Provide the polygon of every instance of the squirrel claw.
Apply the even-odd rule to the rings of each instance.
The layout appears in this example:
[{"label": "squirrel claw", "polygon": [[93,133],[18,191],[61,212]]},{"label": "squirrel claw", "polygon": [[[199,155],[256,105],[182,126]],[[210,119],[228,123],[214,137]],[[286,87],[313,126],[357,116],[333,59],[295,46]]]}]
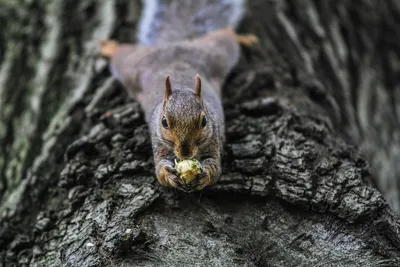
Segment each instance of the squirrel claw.
[{"label": "squirrel claw", "polygon": [[115,55],[118,47],[118,42],[114,40],[101,40],[99,41],[100,49],[100,53],[103,57],[107,57],[109,58]]},{"label": "squirrel claw", "polygon": [[199,174],[197,178],[196,177],[196,182],[192,187],[196,190],[201,190],[211,183],[211,181],[210,177],[206,171],[202,172],[204,173]]},{"label": "squirrel claw", "polygon": [[180,189],[184,190],[183,189],[183,187],[184,185],[181,179],[177,176],[173,174],[168,174],[167,176],[167,180],[170,186]]},{"label": "squirrel claw", "polygon": [[178,175],[178,171],[174,168],[169,166],[165,166],[166,173],[166,177],[167,183],[171,186],[182,190],[185,191],[184,188],[184,184],[182,180]]},{"label": "squirrel claw", "polygon": [[168,173],[169,172],[171,174],[176,175],[174,176],[178,176],[178,171],[174,168],[169,166],[165,166],[165,167]]}]

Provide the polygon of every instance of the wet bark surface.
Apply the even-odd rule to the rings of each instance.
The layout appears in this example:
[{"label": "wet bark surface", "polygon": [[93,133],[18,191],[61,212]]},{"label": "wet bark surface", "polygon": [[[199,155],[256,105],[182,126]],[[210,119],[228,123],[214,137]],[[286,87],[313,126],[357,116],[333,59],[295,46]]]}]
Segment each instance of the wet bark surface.
[{"label": "wet bark surface", "polygon": [[400,219],[395,211],[400,209],[398,191],[399,125],[398,54],[400,50],[396,42],[400,8],[395,1],[282,1],[249,1],[249,10],[240,28],[240,32],[252,32],[259,36],[261,44],[253,49],[243,49],[242,59],[227,81],[224,90],[227,140],[224,151],[222,177],[216,185],[201,192],[187,194],[159,186],[154,175],[150,140],[140,107],[109,74],[105,61],[97,56],[97,40],[111,38],[133,42],[141,3],[121,0],[55,1],[34,0],[21,3],[0,0],[0,266],[315,266],[400,266]]}]

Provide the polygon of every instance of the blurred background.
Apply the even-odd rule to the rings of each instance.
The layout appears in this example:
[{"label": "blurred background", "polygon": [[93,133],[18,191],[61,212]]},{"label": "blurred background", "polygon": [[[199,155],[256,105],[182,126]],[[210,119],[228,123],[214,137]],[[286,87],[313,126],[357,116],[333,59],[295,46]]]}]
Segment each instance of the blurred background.
[{"label": "blurred background", "polygon": [[[100,168],[107,146],[98,148],[99,154],[87,154],[84,162],[68,169],[66,163],[77,149],[86,150],[85,137],[111,139],[111,133],[98,130],[96,125],[108,109],[123,108],[130,101],[121,86],[111,78],[106,61],[98,56],[98,41],[105,39],[116,39],[122,42],[138,43],[137,31],[143,5],[141,1],[115,0],[0,0],[0,226],[0,248],[10,246],[17,252],[32,242],[23,238],[16,241],[8,231],[16,225],[21,228],[32,226],[32,232],[49,227],[44,211],[50,207],[54,210],[66,199],[76,206],[74,199],[88,192],[87,177],[94,178],[90,168]],[[291,94],[292,100],[288,105],[296,115],[306,117],[322,126],[307,134],[314,137],[325,150],[321,152],[324,156],[337,153],[326,144],[336,137],[345,149],[337,157],[351,160],[359,172],[347,172],[341,175],[350,181],[359,179],[379,190],[396,213],[400,210],[400,0],[375,1],[367,0],[248,0],[242,23],[238,27],[239,32],[256,34],[261,42],[257,51],[244,51],[241,61],[228,80],[229,89],[245,84],[244,88],[266,88],[262,91],[243,90],[236,94],[232,89],[223,97],[229,124],[238,113],[232,107],[235,103],[264,97]],[[147,133],[137,105],[133,103],[130,120],[123,123],[140,126],[133,147],[144,152],[139,156],[141,180],[150,177],[151,164],[148,140],[140,137]],[[72,172],[78,186],[64,198],[59,197],[63,191],[72,188],[67,177]],[[336,166],[350,161],[327,163]],[[160,0],[160,3],[169,4],[173,0]],[[100,174],[95,179],[105,179]],[[163,26],[155,25],[155,31]]]}]

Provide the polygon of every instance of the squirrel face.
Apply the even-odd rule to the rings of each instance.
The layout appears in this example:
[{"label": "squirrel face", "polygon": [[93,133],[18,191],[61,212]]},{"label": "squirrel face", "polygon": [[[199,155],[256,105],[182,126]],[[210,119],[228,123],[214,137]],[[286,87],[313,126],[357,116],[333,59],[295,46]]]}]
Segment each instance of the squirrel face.
[{"label": "squirrel face", "polygon": [[168,76],[166,79],[166,85],[163,103],[163,111],[160,118],[160,125],[163,139],[173,144],[175,155],[180,159],[186,159],[193,158],[197,153],[198,149],[198,145],[205,141],[211,134],[212,130],[207,121],[206,111],[204,107],[201,95],[201,81],[198,75],[196,76],[195,91],[184,90],[172,92],[171,84]]}]

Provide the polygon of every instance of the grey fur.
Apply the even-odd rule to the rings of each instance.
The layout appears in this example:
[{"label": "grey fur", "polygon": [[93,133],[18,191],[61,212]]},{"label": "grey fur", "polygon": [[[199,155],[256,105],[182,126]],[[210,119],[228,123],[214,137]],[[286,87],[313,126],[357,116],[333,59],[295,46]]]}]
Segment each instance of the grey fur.
[{"label": "grey fur", "polygon": [[180,1],[174,0],[142,0],[144,6],[141,20],[139,25],[138,38],[139,43],[147,45],[160,43],[173,42],[192,38],[202,36],[209,32],[228,27],[236,28],[243,15],[245,0],[184,0]]},{"label": "grey fur", "polygon": [[[150,129],[157,177],[160,183],[167,186],[177,186],[177,178],[174,172],[173,163],[175,159],[183,157],[182,151],[190,151],[189,156],[198,159],[205,170],[204,176],[199,177],[193,187],[197,189],[216,182],[221,172],[221,152],[224,140],[224,116],[220,98],[222,86],[226,77],[238,60],[240,53],[239,43],[233,31],[217,29],[229,27],[234,29],[242,13],[243,0],[220,0],[176,1],[158,0],[159,6],[154,5],[156,0],[150,0],[144,7],[156,7],[158,11],[150,10],[144,10],[145,16],[142,20],[140,37],[142,44],[151,42],[152,46],[135,45],[120,45],[116,53],[111,60],[111,66],[114,76],[122,82],[126,88],[132,89],[137,100],[141,105],[145,113],[145,117]],[[164,108],[163,101],[167,76],[170,76],[172,89]],[[201,100],[195,92],[195,78],[198,73],[201,78]],[[206,114],[208,121],[207,125],[203,130],[199,127],[202,111]],[[161,120],[164,115],[168,118],[170,126],[167,132],[161,124]],[[168,132],[174,141],[169,140],[162,134]],[[207,35],[190,40],[182,40],[191,37],[198,36],[203,34]],[[227,11],[235,12],[235,16],[229,16]]]}]

